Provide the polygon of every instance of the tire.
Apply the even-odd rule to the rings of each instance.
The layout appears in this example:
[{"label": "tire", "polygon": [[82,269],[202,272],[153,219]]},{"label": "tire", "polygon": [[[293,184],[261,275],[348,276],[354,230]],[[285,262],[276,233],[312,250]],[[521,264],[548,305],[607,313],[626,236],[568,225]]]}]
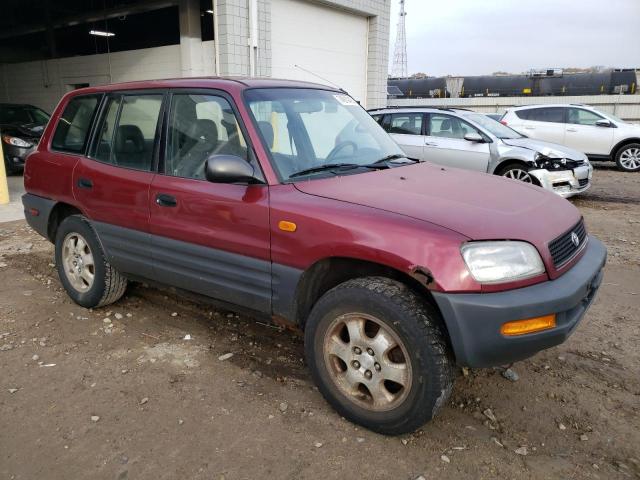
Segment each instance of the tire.
[{"label": "tire", "polygon": [[620,170],[626,172],[635,172],[640,171],[640,143],[632,143],[625,145],[618,150],[615,156],[615,162]]},{"label": "tire", "polygon": [[530,184],[537,185],[536,179],[528,173],[529,168],[521,163],[510,163],[501,169],[499,175],[508,178]]},{"label": "tire", "polygon": [[[305,328],[305,354],[313,379],[324,397],[340,415],[375,432],[390,435],[396,435],[412,432],[434,417],[449,398],[453,385],[453,358],[441,326],[442,322],[438,311],[402,283],[383,277],[368,277],[348,281],[334,288],[321,297],[312,309]],[[346,330],[354,333],[345,338]],[[398,346],[389,348],[395,342]]]},{"label": "tire", "polygon": [[108,262],[95,232],[86,218],[79,215],[71,215],[64,219],[57,230],[55,242],[55,258],[57,271],[61,282],[71,299],[76,303],[87,308],[101,307],[115,302],[121,298],[126,290],[127,280],[113,267]]}]

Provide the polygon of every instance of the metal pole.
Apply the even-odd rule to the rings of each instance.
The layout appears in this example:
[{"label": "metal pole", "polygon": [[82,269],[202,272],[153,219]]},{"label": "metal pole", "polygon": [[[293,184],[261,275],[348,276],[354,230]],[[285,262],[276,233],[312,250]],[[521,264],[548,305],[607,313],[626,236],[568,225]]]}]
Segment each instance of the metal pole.
[{"label": "metal pole", "polygon": [[4,155],[2,147],[2,143],[0,140],[0,205],[9,204],[9,196],[7,179],[6,172],[5,168]]}]

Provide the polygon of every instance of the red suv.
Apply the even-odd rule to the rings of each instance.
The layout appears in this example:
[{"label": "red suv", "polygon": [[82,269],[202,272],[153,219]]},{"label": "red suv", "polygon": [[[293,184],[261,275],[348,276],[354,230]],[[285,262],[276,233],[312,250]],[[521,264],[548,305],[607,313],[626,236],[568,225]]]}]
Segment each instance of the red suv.
[{"label": "red suv", "polygon": [[393,435],[411,431],[431,419],[446,402],[454,381],[454,366],[486,367],[511,363],[563,342],[574,330],[593,299],[602,278],[607,251],[599,240],[587,234],[579,210],[552,193],[505,178],[431,165],[407,158],[381,127],[345,92],[314,84],[274,80],[186,79],[123,84],[72,91],[61,100],[25,170],[25,213],[30,226],[53,242],[59,278],[73,301],[85,307],[101,307],[121,298],[129,280],[151,280],[212,298],[231,308],[304,329],[307,363],[321,392],[340,414],[375,431]]}]

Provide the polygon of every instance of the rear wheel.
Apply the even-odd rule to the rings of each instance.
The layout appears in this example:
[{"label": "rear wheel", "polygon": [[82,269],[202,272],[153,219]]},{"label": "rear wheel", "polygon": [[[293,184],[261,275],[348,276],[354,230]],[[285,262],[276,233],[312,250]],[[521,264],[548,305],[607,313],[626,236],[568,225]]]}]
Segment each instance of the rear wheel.
[{"label": "rear wheel", "polygon": [[73,301],[82,306],[89,308],[105,306],[120,299],[126,290],[127,281],[107,260],[101,246],[93,229],[86,219],[79,215],[71,215],[63,220],[56,232],[55,253],[56,265],[61,283]]},{"label": "rear wheel", "polygon": [[632,143],[621,147],[616,154],[615,160],[619,169],[626,172],[633,172],[640,171],[640,144],[636,143]]},{"label": "rear wheel", "polygon": [[441,327],[441,321],[437,311],[402,283],[384,277],[369,277],[348,281],[327,292],[315,305],[309,317],[305,331],[305,353],[314,379],[324,397],[344,417],[379,433],[395,435],[413,431],[431,419],[445,403],[449,396],[453,385],[453,360]]}]

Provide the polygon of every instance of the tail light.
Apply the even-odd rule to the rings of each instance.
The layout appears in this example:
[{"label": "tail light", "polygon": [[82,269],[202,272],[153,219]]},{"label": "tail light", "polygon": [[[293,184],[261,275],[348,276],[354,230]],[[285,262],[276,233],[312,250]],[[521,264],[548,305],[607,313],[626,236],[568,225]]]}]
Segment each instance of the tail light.
[{"label": "tail light", "polygon": [[507,122],[504,120],[500,120],[500,123],[506,126],[508,126]]}]

